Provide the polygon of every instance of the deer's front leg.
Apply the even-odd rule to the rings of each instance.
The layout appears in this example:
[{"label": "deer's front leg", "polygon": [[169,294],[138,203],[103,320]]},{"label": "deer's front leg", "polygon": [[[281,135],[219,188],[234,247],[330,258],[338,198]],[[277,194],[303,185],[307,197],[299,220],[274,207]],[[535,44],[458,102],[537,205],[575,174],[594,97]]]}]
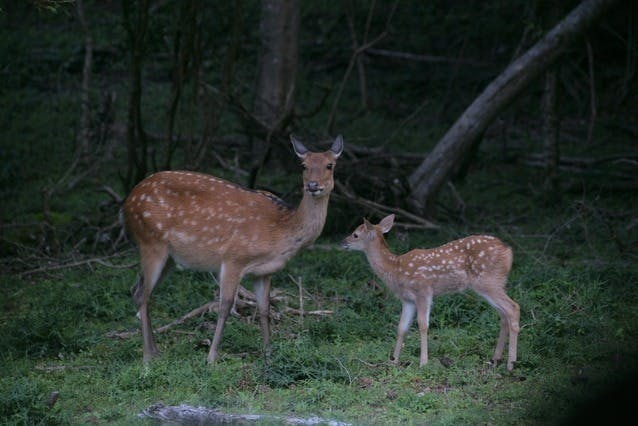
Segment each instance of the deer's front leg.
[{"label": "deer's front leg", "polygon": [[392,358],[391,362],[395,364],[398,363],[400,354],[402,348],[405,335],[408,331],[412,323],[416,309],[415,304],[411,302],[407,301],[402,301],[402,311],[401,316],[398,327],[397,334],[397,339]]}]

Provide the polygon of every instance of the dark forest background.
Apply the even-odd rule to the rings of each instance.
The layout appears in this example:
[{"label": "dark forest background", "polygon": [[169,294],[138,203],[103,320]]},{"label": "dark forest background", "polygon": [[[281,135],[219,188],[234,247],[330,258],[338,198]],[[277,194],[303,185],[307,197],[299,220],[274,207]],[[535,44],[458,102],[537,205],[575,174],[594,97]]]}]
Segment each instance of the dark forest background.
[{"label": "dark forest background", "polygon": [[[0,416],[18,424],[125,423],[154,402],[216,406],[228,411],[315,414],[367,424],[372,417],[385,424],[425,423],[434,424],[549,424],[600,416],[608,420],[623,410],[636,367],[638,258],[638,5],[634,0],[362,1],[33,0],[0,2],[0,362],[8,374],[0,379]],[[220,366],[204,368],[201,342],[211,334],[205,317],[194,318],[159,338],[165,356],[150,369],[143,369],[130,289],[137,273],[137,254],[119,218],[122,201],[137,182],[157,170],[188,169],[213,174],[249,187],[268,190],[294,206],[301,197],[301,168],[289,142],[291,133],[314,150],[327,149],[335,136],[343,135],[346,147],[337,165],[326,226],[316,245],[298,255],[272,282],[284,292],[274,296],[274,362],[263,365],[252,308],[231,321],[221,350],[227,355]],[[472,296],[442,299],[433,310],[431,363],[422,371],[412,364],[418,356],[418,332],[406,342],[405,362],[393,370],[386,363],[399,314],[399,303],[372,277],[363,257],[338,251],[336,243],[367,218],[375,222],[393,212],[398,224],[387,237],[394,252],[437,245],[471,233],[492,233],[511,245],[516,255],[508,292],[521,306],[520,360],[512,374],[483,367],[499,325],[494,311]],[[180,271],[156,290],[153,316],[165,324],[209,300],[216,287],[208,274]],[[300,321],[286,309],[303,299],[293,277],[304,277],[306,309],[329,310],[332,314]],[[602,403],[586,402],[602,393]]]},{"label": "dark forest background", "polygon": [[[636,66],[635,5],[631,2],[548,2],[540,1],[498,2],[253,2],[144,1],[136,2],[11,2],[3,5],[3,108],[2,167],[3,229],[30,222],[40,243],[56,253],[71,246],[80,249],[111,249],[120,229],[102,221],[115,218],[119,202],[133,185],[154,170],[190,169],[219,174],[247,186],[265,188],[287,199],[298,197],[295,162],[288,141],[291,132],[319,149],[337,134],[345,135],[346,153],[339,165],[338,182],[328,234],[352,227],[347,217],[397,212],[402,223],[426,227],[442,222],[463,220],[467,209],[481,210],[459,187],[476,182],[477,170],[492,169],[497,179],[481,190],[495,195],[490,202],[508,204],[503,183],[516,184],[510,189],[539,209],[561,202],[561,197],[596,193],[632,196],[636,189]],[[547,42],[547,33],[579,5],[593,8],[588,21],[556,49],[547,51],[511,80],[529,80],[514,90],[505,84],[484,100],[486,89],[508,72],[510,63]],[[79,215],[85,218],[85,227],[63,229]],[[65,239],[84,238],[83,244]],[[636,212],[624,211],[633,221]]]}]

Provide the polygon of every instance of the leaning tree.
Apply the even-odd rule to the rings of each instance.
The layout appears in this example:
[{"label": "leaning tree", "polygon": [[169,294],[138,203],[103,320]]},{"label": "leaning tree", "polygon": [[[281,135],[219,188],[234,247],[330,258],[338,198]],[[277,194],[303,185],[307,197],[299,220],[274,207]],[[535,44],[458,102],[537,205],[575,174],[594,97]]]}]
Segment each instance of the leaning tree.
[{"label": "leaning tree", "polygon": [[569,45],[588,28],[612,5],[619,0],[584,0],[538,42],[512,63],[499,75],[495,78],[461,115],[429,154],[409,177],[410,193],[410,202],[413,208],[422,213],[429,211],[435,198],[441,188],[468,153],[480,140],[482,134],[498,114],[554,62]]}]

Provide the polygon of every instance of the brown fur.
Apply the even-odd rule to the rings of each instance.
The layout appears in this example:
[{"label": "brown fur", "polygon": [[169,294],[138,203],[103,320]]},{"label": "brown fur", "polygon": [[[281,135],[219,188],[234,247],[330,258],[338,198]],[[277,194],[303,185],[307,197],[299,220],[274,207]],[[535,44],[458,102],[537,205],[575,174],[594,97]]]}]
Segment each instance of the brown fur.
[{"label": "brown fur", "polygon": [[183,267],[219,273],[220,299],[217,326],[208,357],[209,362],[216,361],[224,325],[243,277],[249,275],[255,278],[254,291],[258,302],[264,347],[269,347],[269,299],[271,275],[282,268],[300,249],[312,243],[320,235],[326,219],[329,196],[334,186],[333,175],[335,162],[343,150],[343,140],[339,135],[329,151],[316,153],[308,151],[300,142],[292,138],[293,146],[303,165],[303,197],[297,209],[290,208],[271,193],[249,190],[219,178],[199,173],[183,171],[160,172],[150,176],[138,184],[125,199],[123,211],[127,228],[138,246],[141,258],[142,275],[131,290],[141,322],[144,361],[148,361],[158,352],[154,339],[148,311],[148,302],[153,289],[176,263]]},{"label": "brown fur", "polygon": [[421,349],[420,366],[424,365],[428,362],[427,335],[431,307],[433,297],[442,294],[464,291],[469,288],[486,299],[498,311],[500,318],[500,332],[493,358],[495,364],[502,358],[505,342],[509,333],[509,343],[507,369],[512,370],[517,354],[517,342],[520,312],[519,305],[506,295],[505,288],[508,275],[511,269],[513,257],[512,250],[497,238],[485,235],[476,235],[463,238],[432,249],[416,249],[401,255],[396,255],[391,252],[383,236],[393,226],[394,214],[383,219],[378,225],[374,225],[365,220],[342,244],[345,248],[363,251],[372,269],[386,284],[402,303],[402,311],[397,340],[393,354],[393,362],[398,362],[404,339],[416,312],[421,338]]}]

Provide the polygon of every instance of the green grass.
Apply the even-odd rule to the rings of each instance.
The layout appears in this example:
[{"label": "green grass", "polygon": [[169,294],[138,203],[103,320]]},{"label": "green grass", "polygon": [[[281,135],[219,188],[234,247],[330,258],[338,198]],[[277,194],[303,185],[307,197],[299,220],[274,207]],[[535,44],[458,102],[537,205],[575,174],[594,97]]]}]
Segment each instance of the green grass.
[{"label": "green grass", "polygon": [[[367,282],[371,276],[361,255],[336,251],[315,250],[303,252],[275,277],[274,285],[289,295],[289,304],[297,306],[298,288],[287,275],[301,276],[308,295],[304,309],[332,309],[334,314],[321,317],[284,315],[273,324],[273,353],[268,363],[262,357],[260,332],[250,315],[229,320],[223,339],[221,361],[212,367],[205,364],[207,348],[198,342],[213,335],[207,323],[214,322],[214,314],[194,319],[157,337],[163,355],[146,367],[142,363],[139,335],[124,340],[108,337],[110,331],[134,330],[138,326],[128,292],[136,272],[98,267],[91,271],[77,269],[26,279],[4,275],[1,282],[3,307],[0,323],[0,358],[4,373],[0,382],[0,415],[8,424],[127,423],[137,420],[136,414],[153,404],[206,406],[232,413],[249,413],[291,416],[315,416],[358,424],[557,424],[580,402],[634,371],[635,363],[638,311],[628,300],[637,300],[635,272],[621,260],[608,262],[604,267],[560,264],[528,256],[515,263],[508,292],[521,306],[520,360],[512,374],[502,365],[491,369],[488,363],[498,331],[497,313],[473,294],[442,296],[435,301],[430,334],[430,364],[418,369],[419,340],[415,329],[408,336],[399,367],[387,363],[394,341],[400,305],[386,290],[371,290]],[[215,289],[208,274],[176,271],[155,291],[151,313],[157,327],[208,301]],[[58,402],[50,409],[46,402],[52,392],[59,392]],[[282,302],[275,308],[283,313]]]}]

